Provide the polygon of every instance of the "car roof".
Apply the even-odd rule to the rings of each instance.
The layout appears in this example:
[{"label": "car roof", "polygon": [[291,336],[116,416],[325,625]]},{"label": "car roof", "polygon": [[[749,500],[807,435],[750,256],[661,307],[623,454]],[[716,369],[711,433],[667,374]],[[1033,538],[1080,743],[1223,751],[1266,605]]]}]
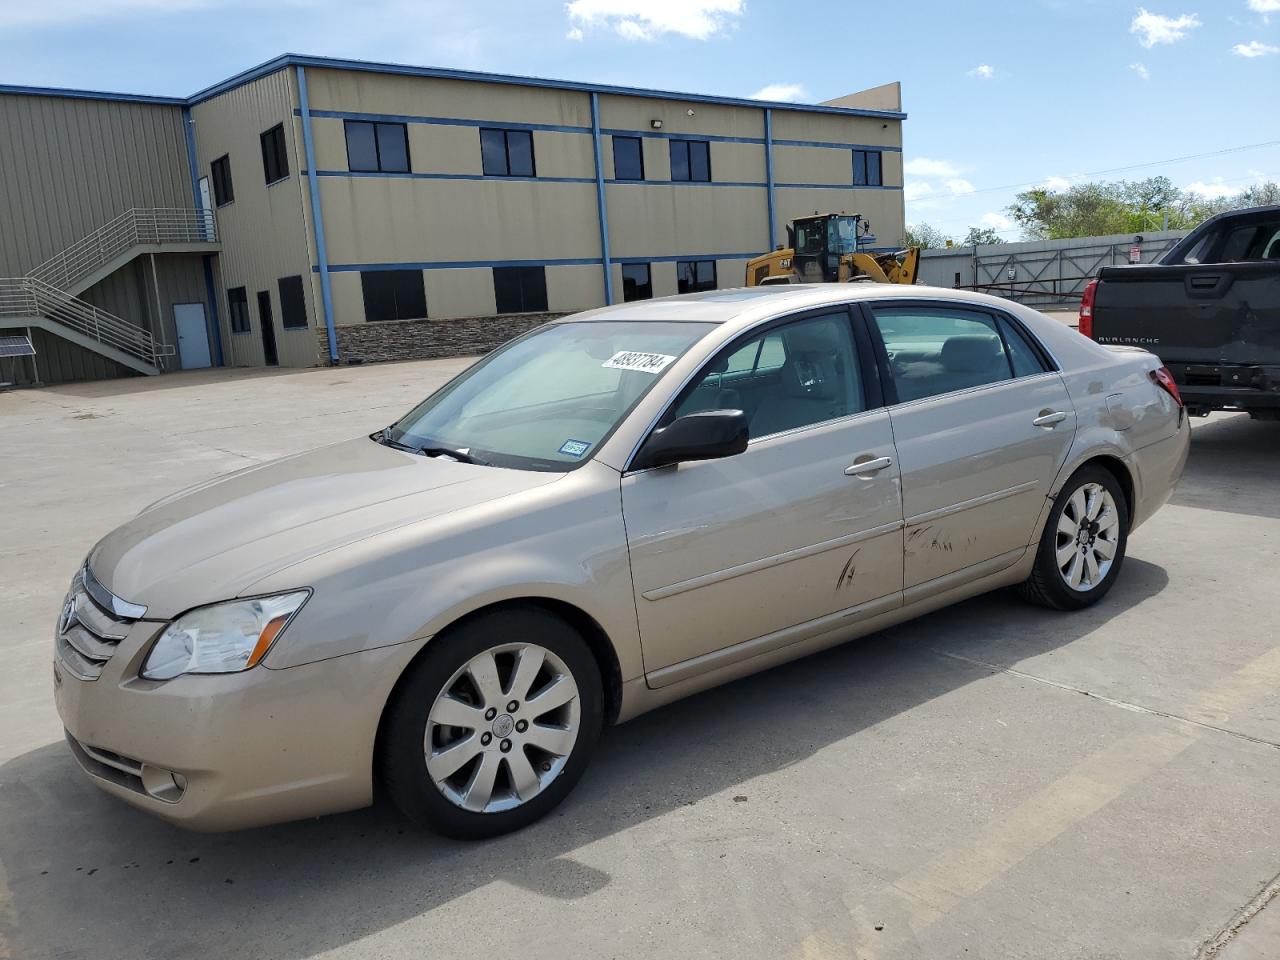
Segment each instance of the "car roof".
[{"label": "car roof", "polygon": [[1008,303],[978,292],[946,288],[858,281],[842,283],[795,284],[723,289],[633,302],[598,308],[560,318],[557,323],[608,321],[615,322],[700,322],[735,326],[746,325],[766,317],[825,306],[869,300],[914,298],[927,299],[943,298],[989,306],[996,305],[1008,308]]}]

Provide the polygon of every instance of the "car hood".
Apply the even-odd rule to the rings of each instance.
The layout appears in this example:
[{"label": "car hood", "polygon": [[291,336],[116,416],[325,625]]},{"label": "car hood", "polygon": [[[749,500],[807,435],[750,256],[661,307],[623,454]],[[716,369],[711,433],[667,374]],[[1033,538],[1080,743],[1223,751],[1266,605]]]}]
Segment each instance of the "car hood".
[{"label": "car hood", "polygon": [[236,597],[263,578],[287,566],[353,542],[432,517],[517,494],[555,481],[563,475],[472,465],[400,451],[362,437],[226,475],[160,500],[101,540],[89,555],[90,568],[101,583],[119,598],[148,607],[147,618],[169,618],[194,606]]}]

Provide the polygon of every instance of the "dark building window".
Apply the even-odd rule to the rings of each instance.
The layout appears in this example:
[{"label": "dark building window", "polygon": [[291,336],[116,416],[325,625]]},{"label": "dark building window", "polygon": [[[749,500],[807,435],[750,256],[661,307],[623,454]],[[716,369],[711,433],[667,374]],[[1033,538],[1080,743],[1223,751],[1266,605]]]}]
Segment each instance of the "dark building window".
[{"label": "dark building window", "polygon": [[696,140],[674,140],[670,140],[671,180],[679,181],[710,182],[711,177],[708,141]]},{"label": "dark building window", "polygon": [[713,290],[717,288],[716,264],[714,260],[677,261],[678,292],[682,294],[707,290]]},{"label": "dark building window", "polygon": [[543,312],[547,311],[547,300],[545,270],[544,266],[523,266],[519,267],[494,267],[493,273],[497,313]]},{"label": "dark building window", "polygon": [[882,151],[875,151],[853,150],[853,185],[858,186],[882,186]]},{"label": "dark building window", "polygon": [[285,329],[298,328],[304,328],[308,326],[303,283],[303,278],[298,275],[278,279],[278,284],[281,309],[282,324]]},{"label": "dark building window", "polygon": [[614,177],[618,180],[640,181],[645,180],[641,138],[635,137],[612,136],[612,140],[614,160]]},{"label": "dark building window", "polygon": [[366,321],[373,322],[426,318],[427,310],[422,270],[391,270],[387,271],[361,271],[361,279]]},{"label": "dark building window", "polygon": [[265,183],[271,184],[279,181],[289,176],[289,172],[283,123],[263,132],[260,137],[264,170]]},{"label": "dark building window", "polygon": [[532,133],[528,131],[482,128],[480,132],[481,140],[483,174],[489,176],[535,177],[535,172]]},{"label": "dark building window", "polygon": [[622,265],[623,289],[624,301],[628,302],[632,301],[650,299],[652,295],[651,272],[649,263],[627,263]]},{"label": "dark building window", "polygon": [[227,289],[227,296],[230,326],[233,333],[250,333],[250,319],[246,288],[241,287]]},{"label": "dark building window", "polygon": [[213,161],[210,166],[215,205],[220,207],[234,200],[234,195],[229,158],[228,154]]},{"label": "dark building window", "polygon": [[344,124],[349,167],[350,171],[367,172],[409,172],[410,167],[406,125],[399,123],[368,122],[347,120]]}]

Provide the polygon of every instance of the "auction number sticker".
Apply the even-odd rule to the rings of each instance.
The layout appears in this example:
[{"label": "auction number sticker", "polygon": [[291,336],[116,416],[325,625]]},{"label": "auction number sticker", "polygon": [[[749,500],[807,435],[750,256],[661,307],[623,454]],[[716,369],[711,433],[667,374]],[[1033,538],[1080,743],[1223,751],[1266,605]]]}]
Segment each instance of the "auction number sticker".
[{"label": "auction number sticker", "polygon": [[674,356],[652,353],[632,351],[619,351],[601,365],[605,368],[640,371],[656,375],[677,358]]},{"label": "auction number sticker", "polygon": [[591,442],[573,439],[569,439],[564,442],[558,451],[559,453],[576,458],[580,458],[591,448]]}]

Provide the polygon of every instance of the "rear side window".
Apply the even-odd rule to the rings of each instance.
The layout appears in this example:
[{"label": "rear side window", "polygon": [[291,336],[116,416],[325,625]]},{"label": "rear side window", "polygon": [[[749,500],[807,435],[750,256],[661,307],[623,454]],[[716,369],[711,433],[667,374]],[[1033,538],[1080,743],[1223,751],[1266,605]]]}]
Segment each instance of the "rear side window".
[{"label": "rear side window", "polygon": [[887,306],[873,308],[874,321],[886,348],[891,376],[899,402],[907,402],[1012,379],[1014,369],[993,316],[982,312],[950,307],[921,305],[897,307]]},{"label": "rear side window", "polygon": [[1039,355],[1016,325],[1000,317],[999,325],[1007,346],[1014,377],[1030,376],[1046,372],[1046,368]]},{"label": "rear side window", "polygon": [[1185,264],[1192,265],[1280,260],[1280,218],[1269,217],[1242,222],[1225,222],[1207,231],[1191,244],[1180,257],[1175,255],[1163,262],[1171,264]]}]

